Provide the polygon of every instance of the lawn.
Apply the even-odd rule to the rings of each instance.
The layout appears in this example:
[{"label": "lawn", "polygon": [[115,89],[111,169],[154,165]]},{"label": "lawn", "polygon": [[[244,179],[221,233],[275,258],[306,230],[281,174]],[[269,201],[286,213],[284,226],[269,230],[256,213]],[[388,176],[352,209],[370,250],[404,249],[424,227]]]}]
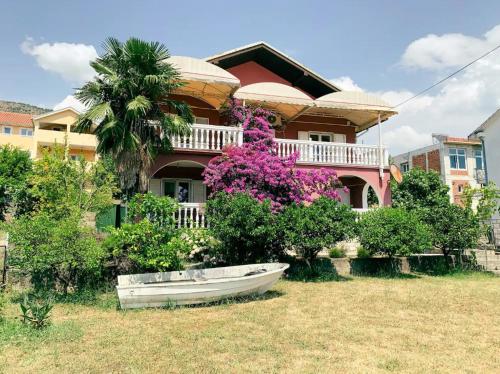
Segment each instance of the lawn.
[{"label": "lawn", "polygon": [[[425,276],[403,279],[357,277],[346,281],[315,283],[280,281],[266,298],[193,308],[117,311],[113,300],[104,300],[93,306],[69,304],[56,304],[53,314],[53,325],[41,334],[29,334],[16,323],[3,328],[0,335],[0,372],[180,372],[285,372],[304,373],[333,372],[476,372],[487,373],[500,372],[500,279],[478,273],[470,275],[435,277]],[[7,311],[12,316],[18,313],[14,304]]]}]

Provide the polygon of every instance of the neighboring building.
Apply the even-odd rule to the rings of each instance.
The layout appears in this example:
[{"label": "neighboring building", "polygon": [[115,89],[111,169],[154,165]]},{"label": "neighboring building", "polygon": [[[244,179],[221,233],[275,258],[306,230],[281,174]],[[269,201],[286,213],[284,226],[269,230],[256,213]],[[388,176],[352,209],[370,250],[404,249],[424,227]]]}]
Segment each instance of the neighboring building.
[{"label": "neighboring building", "polygon": [[462,200],[462,194],[466,186],[476,187],[484,183],[484,163],[481,142],[476,139],[469,139],[453,137],[437,134],[433,134],[433,138],[434,144],[395,156],[393,158],[393,163],[400,168],[403,173],[407,172],[413,168],[418,167],[426,171],[433,170],[440,174],[442,181],[449,186],[450,202],[461,204]]},{"label": "neighboring building", "polygon": [[74,158],[83,157],[88,161],[95,161],[97,141],[95,136],[91,134],[81,134],[73,132],[73,128],[79,113],[75,110],[71,108],[66,108],[33,117],[32,115],[6,112],[0,112],[0,145],[10,144],[30,152],[32,158],[39,158],[43,148],[52,146],[56,143],[67,147],[68,156]]},{"label": "neighboring building", "polygon": [[259,42],[210,57],[204,60],[190,57],[173,56],[169,60],[180,72],[186,84],[176,92],[176,97],[189,103],[196,117],[190,136],[173,138],[174,153],[158,155],[151,172],[150,190],[160,195],[172,196],[180,201],[185,213],[196,220],[200,219],[199,212],[209,193],[203,183],[202,173],[211,158],[220,154],[223,147],[231,143],[242,144],[242,128],[224,126],[224,120],[221,114],[222,106],[232,95],[248,104],[261,106],[275,111],[279,116],[275,132],[280,154],[286,156],[296,151],[300,151],[299,168],[334,168],[345,186],[350,187],[350,192],[342,195],[343,202],[359,209],[368,207],[368,191],[371,186],[383,206],[391,203],[389,184],[390,178],[387,151],[381,143],[372,145],[357,144],[357,134],[384,121],[396,113],[388,104],[377,98],[360,92],[345,92],[306,67],[263,42]]}]

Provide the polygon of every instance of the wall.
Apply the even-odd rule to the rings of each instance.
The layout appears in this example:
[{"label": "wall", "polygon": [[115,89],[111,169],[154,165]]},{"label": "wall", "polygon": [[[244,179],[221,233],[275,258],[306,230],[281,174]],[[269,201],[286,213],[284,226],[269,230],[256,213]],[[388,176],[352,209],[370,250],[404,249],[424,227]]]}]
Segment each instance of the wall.
[{"label": "wall", "polygon": [[[485,130],[484,137],[486,153],[487,168],[489,181],[493,182],[498,186],[500,186],[500,121],[500,117],[497,116],[496,121],[487,126]],[[500,214],[496,214],[495,218],[500,219]]]},{"label": "wall", "polygon": [[346,134],[346,143],[356,143],[356,137],[355,126],[349,125],[347,119],[322,117],[316,116],[304,115],[299,117],[291,123],[287,124],[284,130],[276,130],[276,138],[298,139],[298,131],[306,131],[329,132],[340,134]]},{"label": "wall", "polygon": [[226,70],[238,78],[241,82],[241,86],[262,82],[272,82],[279,83],[291,86],[291,83],[264,67],[254,61],[248,61],[248,62],[232,67]]}]

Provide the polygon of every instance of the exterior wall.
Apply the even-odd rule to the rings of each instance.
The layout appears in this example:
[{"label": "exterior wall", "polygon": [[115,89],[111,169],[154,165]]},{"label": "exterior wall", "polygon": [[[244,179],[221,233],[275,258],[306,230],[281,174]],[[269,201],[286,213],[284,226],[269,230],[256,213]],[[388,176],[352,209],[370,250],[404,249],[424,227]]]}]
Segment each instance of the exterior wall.
[{"label": "exterior wall", "polygon": [[6,145],[9,144],[13,146],[27,151],[31,151],[33,142],[33,138],[32,137],[28,137],[15,134],[13,135],[6,135],[0,134],[0,146]]},{"label": "exterior wall", "polygon": [[441,173],[441,158],[440,151],[438,150],[433,150],[427,153],[428,167],[429,170],[433,170],[439,173]]},{"label": "exterior wall", "polygon": [[226,70],[235,76],[240,80],[241,86],[245,86],[250,84],[264,82],[270,82],[279,83],[291,86],[291,83],[257,63],[253,61],[248,61],[248,62],[232,67]]},{"label": "exterior wall", "polygon": [[[200,99],[185,95],[171,95],[172,99],[181,100],[187,103],[191,106],[192,111],[195,116],[209,118],[209,123],[215,125],[221,125],[221,117],[218,111],[206,102]],[[162,105],[162,109],[164,112],[168,112],[168,108]]]},{"label": "exterior wall", "polygon": [[[498,115],[495,121],[485,128],[484,133],[484,138],[487,167],[488,177],[489,181],[493,182],[498,186],[500,186],[500,122],[500,118]],[[498,212],[495,217],[496,219],[500,219],[500,215]]]}]

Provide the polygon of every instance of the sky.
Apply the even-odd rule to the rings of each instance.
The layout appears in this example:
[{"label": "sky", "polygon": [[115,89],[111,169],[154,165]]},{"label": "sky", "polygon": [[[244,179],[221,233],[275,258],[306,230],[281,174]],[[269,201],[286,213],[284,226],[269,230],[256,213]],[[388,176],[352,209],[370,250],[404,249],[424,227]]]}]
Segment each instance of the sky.
[{"label": "sky", "polygon": [[[164,43],[173,55],[184,55],[202,58],[260,40],[267,42],[346,90],[362,90],[381,97],[394,106],[437,81],[500,43],[500,1],[421,0],[417,1],[395,0],[362,1],[306,0],[236,2],[232,1],[158,1],[154,0],[132,1],[121,0],[49,1],[0,0],[0,7],[3,16],[0,25],[0,99],[23,102],[50,108],[58,108],[74,103],[71,94],[93,75],[88,62],[102,52],[101,44],[110,35],[123,41],[132,36]],[[494,53],[426,94],[398,108],[399,114],[383,124],[383,138],[392,155],[430,144],[432,132],[465,137],[500,107],[500,50]],[[358,140],[367,144],[376,144],[376,130],[372,129]]]}]

